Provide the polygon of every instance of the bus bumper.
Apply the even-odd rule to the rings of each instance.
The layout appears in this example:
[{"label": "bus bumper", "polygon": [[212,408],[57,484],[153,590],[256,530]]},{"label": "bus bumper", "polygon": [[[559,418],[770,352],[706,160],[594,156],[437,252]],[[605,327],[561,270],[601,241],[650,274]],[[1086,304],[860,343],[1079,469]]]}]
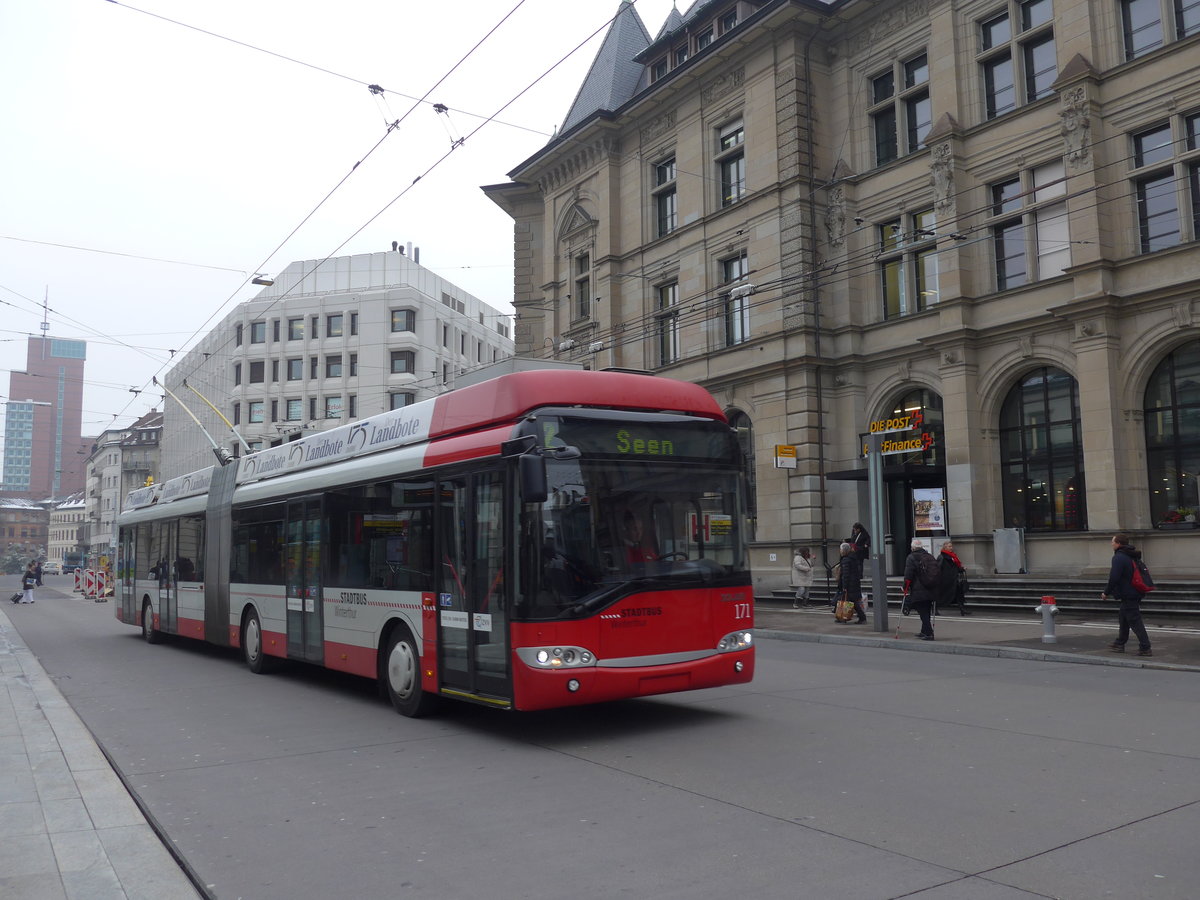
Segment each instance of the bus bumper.
[{"label": "bus bumper", "polygon": [[683,663],[638,667],[616,667],[594,666],[554,670],[537,669],[514,657],[513,664],[514,709],[527,711],[579,705],[717,687],[753,681],[756,651],[752,647],[738,652],[716,653],[703,659]]}]

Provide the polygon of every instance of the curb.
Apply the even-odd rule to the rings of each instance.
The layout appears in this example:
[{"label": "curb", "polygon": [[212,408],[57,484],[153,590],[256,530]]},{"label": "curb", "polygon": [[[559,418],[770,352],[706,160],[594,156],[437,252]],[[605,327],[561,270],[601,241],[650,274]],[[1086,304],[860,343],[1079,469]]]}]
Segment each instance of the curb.
[{"label": "curb", "polygon": [[848,636],[754,628],[755,637],[797,642],[824,643],[879,648],[913,652],[930,652],[954,655],[1018,659],[1047,662],[1200,673],[1200,666],[1130,660],[1117,657],[1090,656],[1037,649],[960,643],[901,640],[895,638]]}]

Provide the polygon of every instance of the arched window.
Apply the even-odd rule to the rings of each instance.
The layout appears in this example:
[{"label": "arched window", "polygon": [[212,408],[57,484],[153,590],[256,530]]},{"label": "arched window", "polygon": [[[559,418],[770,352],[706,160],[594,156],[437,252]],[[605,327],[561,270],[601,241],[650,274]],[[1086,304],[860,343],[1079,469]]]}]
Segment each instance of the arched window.
[{"label": "arched window", "polygon": [[933,441],[929,448],[889,459],[888,462],[901,462],[932,466],[941,465],[944,461],[943,404],[940,395],[925,388],[910,390],[896,400],[886,415],[896,418],[919,414],[922,422],[913,432],[914,437],[926,432],[932,435]]},{"label": "arched window", "polygon": [[748,416],[740,410],[732,410],[727,413],[729,423],[735,432],[743,455],[747,482],[746,501],[747,532],[746,538],[751,541],[755,540],[757,515],[756,465],[752,425]]},{"label": "arched window", "polygon": [[1159,364],[1149,379],[1145,393],[1144,410],[1151,518],[1158,527],[1187,527],[1181,523],[1194,522],[1200,502],[1196,476],[1200,469],[1200,341],[1194,341],[1176,349]]},{"label": "arched window", "polygon": [[1072,376],[1056,368],[1044,367],[1028,373],[1009,393],[1004,402],[1000,416],[1001,471],[1005,526],[1035,530],[1087,530],[1084,484],[1084,473],[1077,384]]}]

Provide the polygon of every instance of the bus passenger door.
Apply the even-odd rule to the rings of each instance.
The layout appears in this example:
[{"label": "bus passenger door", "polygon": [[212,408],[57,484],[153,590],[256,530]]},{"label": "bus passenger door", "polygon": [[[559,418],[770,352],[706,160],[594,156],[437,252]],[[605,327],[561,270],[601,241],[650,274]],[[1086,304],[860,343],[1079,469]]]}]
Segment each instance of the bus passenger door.
[{"label": "bus passenger door", "polygon": [[506,706],[511,698],[508,644],[508,605],[504,562],[505,534],[504,474],[501,470],[476,476],[442,480],[439,485],[440,575],[437,624],[442,689]]},{"label": "bus passenger door", "polygon": [[287,658],[316,662],[324,662],[320,573],[321,521],[320,499],[315,497],[288,501],[287,538],[285,553],[285,573],[287,617]]},{"label": "bus passenger door", "polygon": [[157,629],[166,633],[175,633],[175,596],[174,541],[175,523],[170,521],[151,524],[151,554],[154,561],[151,573],[157,583],[157,591],[154,597],[154,607],[158,617]]},{"label": "bus passenger door", "polygon": [[138,526],[121,528],[116,572],[117,583],[113,601],[121,606],[120,620],[127,624],[136,624],[136,619],[134,611],[135,602],[134,575],[135,571],[134,538]]}]

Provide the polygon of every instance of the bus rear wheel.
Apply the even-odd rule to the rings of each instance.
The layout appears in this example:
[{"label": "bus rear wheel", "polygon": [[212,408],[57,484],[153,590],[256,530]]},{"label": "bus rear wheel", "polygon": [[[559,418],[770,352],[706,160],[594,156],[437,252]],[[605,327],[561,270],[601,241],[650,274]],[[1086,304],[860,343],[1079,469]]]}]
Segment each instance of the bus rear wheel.
[{"label": "bus rear wheel", "polygon": [[242,652],[245,663],[250,671],[255,674],[264,674],[272,671],[274,667],[273,660],[267,657],[263,649],[263,641],[261,624],[257,612],[251,610],[245,616],[243,620],[241,639]]},{"label": "bus rear wheel", "polygon": [[163,638],[162,633],[154,628],[153,623],[153,612],[151,603],[148,600],[144,602],[142,609],[142,632],[144,640],[149,644],[158,644],[162,642]]},{"label": "bus rear wheel", "polygon": [[394,708],[402,715],[415,718],[430,714],[436,705],[436,697],[422,690],[420,658],[415,641],[404,628],[396,628],[390,634],[387,642],[381,675],[386,692]]}]

